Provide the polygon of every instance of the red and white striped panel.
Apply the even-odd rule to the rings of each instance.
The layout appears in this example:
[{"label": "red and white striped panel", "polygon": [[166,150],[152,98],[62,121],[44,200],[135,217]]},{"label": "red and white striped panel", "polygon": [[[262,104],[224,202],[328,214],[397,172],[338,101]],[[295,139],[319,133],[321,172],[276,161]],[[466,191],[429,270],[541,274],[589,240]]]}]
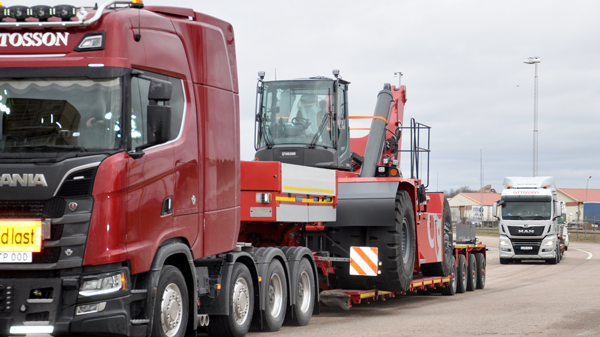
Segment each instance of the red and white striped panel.
[{"label": "red and white striped panel", "polygon": [[374,247],[360,247],[352,246],[350,252],[350,275],[371,276],[378,276],[378,248]]}]

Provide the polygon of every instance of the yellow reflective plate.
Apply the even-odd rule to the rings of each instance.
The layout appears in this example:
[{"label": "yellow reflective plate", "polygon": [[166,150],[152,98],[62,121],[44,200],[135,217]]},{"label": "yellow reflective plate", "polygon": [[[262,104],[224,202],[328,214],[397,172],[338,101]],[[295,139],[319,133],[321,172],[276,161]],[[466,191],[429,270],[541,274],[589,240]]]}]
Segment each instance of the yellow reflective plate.
[{"label": "yellow reflective plate", "polygon": [[40,252],[42,244],[42,220],[0,220],[0,252]]}]

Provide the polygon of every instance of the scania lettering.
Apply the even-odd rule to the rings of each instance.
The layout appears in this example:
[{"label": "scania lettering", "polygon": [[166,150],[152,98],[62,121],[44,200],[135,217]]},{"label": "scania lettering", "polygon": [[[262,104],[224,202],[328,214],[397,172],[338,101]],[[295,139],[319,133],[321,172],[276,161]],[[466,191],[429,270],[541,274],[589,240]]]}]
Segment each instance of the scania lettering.
[{"label": "scania lettering", "polygon": [[14,187],[18,185],[23,186],[35,187],[36,186],[42,186],[47,187],[47,183],[44,174],[22,174],[24,175],[16,174],[2,174],[0,178],[0,186],[10,186]]},{"label": "scania lettering", "polygon": [[519,262],[523,260],[544,260],[548,263],[554,264],[559,263],[565,250],[563,230],[557,220],[565,211],[565,202],[558,201],[553,177],[506,177],[500,201],[494,204],[493,215],[500,219],[499,226],[500,240],[499,253],[500,263]]}]

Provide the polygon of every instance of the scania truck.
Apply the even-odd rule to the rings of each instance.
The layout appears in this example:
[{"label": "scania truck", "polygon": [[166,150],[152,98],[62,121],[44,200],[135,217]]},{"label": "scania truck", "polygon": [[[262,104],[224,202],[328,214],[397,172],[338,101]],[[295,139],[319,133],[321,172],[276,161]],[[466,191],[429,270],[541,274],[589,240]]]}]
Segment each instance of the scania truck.
[{"label": "scania truck", "polygon": [[499,256],[501,265],[511,262],[519,262],[523,260],[544,260],[548,263],[553,264],[559,263],[564,252],[560,226],[557,220],[563,213],[564,203],[557,200],[557,196],[555,184],[553,177],[547,176],[543,177],[505,177],[504,182],[504,189],[498,202],[494,203],[493,215],[499,218]]}]

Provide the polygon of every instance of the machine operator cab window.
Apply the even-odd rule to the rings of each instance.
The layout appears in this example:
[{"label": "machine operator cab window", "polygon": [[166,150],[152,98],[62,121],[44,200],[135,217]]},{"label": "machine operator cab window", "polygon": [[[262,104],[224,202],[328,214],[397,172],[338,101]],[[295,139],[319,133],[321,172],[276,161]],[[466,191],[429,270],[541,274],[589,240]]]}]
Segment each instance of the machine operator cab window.
[{"label": "machine operator cab window", "polygon": [[264,83],[264,91],[261,107],[261,130],[259,130],[259,147],[286,144],[299,144],[328,147],[334,147],[332,127],[333,123],[331,111],[332,97],[332,81],[314,81],[308,80],[306,81],[290,81],[268,82]]}]

